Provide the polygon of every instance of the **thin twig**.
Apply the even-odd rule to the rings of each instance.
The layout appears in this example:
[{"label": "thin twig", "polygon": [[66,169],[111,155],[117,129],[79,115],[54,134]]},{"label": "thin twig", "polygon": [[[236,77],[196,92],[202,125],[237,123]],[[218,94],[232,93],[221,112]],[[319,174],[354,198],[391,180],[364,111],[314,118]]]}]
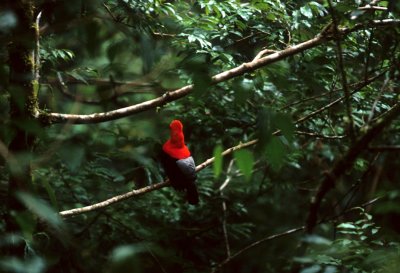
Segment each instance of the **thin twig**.
[{"label": "thin twig", "polygon": [[351,146],[345,155],[336,161],[331,171],[327,172],[318,189],[316,195],[312,198],[306,224],[306,229],[307,233],[312,233],[318,220],[318,213],[322,201],[326,195],[335,185],[337,180],[352,166],[359,155],[362,152],[366,149],[371,141],[379,134],[396,118],[400,115],[400,102],[391,108],[383,118],[379,120],[362,136]]},{"label": "thin twig", "polygon": [[[328,96],[343,90],[342,88],[336,88],[336,89],[325,92],[321,94],[309,97],[292,102],[291,102],[280,108],[280,112],[288,108],[310,101],[314,101],[314,100]],[[361,87],[365,87],[367,83],[368,84],[372,82],[374,80],[383,75],[383,73],[381,73],[377,76],[375,76],[368,79],[368,78],[365,79],[356,83],[349,84],[349,88],[354,89],[358,89]],[[386,73],[388,70],[383,71]]]},{"label": "thin twig", "polygon": [[399,152],[400,150],[400,145],[385,145],[387,146],[382,145],[380,146],[372,146],[368,147],[368,149],[373,151],[388,152]]},{"label": "thin twig", "polygon": [[343,52],[341,42],[341,34],[338,29],[339,23],[336,16],[336,13],[333,7],[332,1],[328,0],[330,10],[333,23],[333,27],[335,39],[337,50],[338,66],[341,74],[342,84],[343,91],[344,91],[347,116],[349,120],[349,134],[350,138],[354,143],[355,139],[354,122],[352,114],[351,100],[351,96],[348,87],[346,72],[344,67],[343,56]]},{"label": "thin twig", "polygon": [[220,187],[219,190],[222,202],[222,228],[224,239],[226,251],[227,258],[229,258],[231,255],[229,240],[227,229],[227,207],[223,190],[229,183],[232,179],[231,172],[233,165],[234,160],[232,159],[229,164],[227,170],[226,174],[226,178],[224,182]]},{"label": "thin twig", "polygon": [[34,53],[34,77],[37,84],[39,83],[41,62],[40,53],[40,18],[41,20],[42,11],[40,11],[36,17],[35,24],[35,35],[36,43]]},{"label": "thin twig", "polygon": [[385,11],[389,10],[385,7],[377,6],[372,6],[368,5],[366,6],[357,8],[359,9],[357,10],[372,11]]},{"label": "thin twig", "polygon": [[[322,107],[312,112],[311,113],[296,120],[296,124],[303,122],[328,109],[339,103],[344,100],[347,96],[343,96]],[[360,90],[374,81],[378,78],[384,75],[387,71],[386,69],[385,71],[363,82],[356,86],[355,85],[355,89],[351,92],[351,96],[352,95],[360,91]]]},{"label": "thin twig", "polygon": [[[121,20],[120,20],[116,17],[115,16],[112,12],[110,8],[104,3],[103,4],[103,5],[105,8],[108,14],[110,15],[114,22],[118,23],[122,23]],[[128,25],[131,27],[133,26]]]},{"label": "thin twig", "polygon": [[[132,197],[137,196],[165,187],[169,185],[168,181],[158,183],[138,189],[119,195],[113,197],[101,202],[93,204],[92,205],[60,212],[60,216],[68,216],[80,214],[100,209],[119,202]],[[226,150],[222,154],[223,157],[237,150],[254,145],[258,143],[258,139],[255,139],[248,142],[237,145]],[[294,123],[298,124],[307,120],[321,112],[332,107],[335,103],[331,103],[306,116],[299,119]],[[208,166],[214,162],[215,158],[213,157],[208,159],[196,167],[196,172],[200,171]],[[374,81],[374,80],[383,74],[380,74],[370,79],[371,80],[357,87],[360,89],[362,88],[367,84]],[[273,134],[275,136],[280,134],[280,130],[276,130]],[[336,103],[337,103],[342,99],[339,99]],[[355,93],[358,89],[354,91]]]},{"label": "thin twig", "polygon": [[319,138],[326,139],[342,139],[346,137],[345,135],[325,135],[312,132],[295,131],[296,134],[308,136]]},{"label": "thin twig", "polygon": [[372,106],[369,114],[367,123],[370,123],[372,120],[373,119],[375,110],[378,103],[382,96],[384,91],[386,90],[386,86],[388,85],[389,79],[390,78],[386,78],[384,81],[380,91],[378,95],[374,101],[373,105]]},{"label": "thin twig", "polygon": [[[215,273],[232,260],[246,251],[263,243],[279,238],[296,233],[297,232],[304,230],[307,226],[302,226],[296,228],[290,229],[286,231],[265,237],[259,240],[252,243],[241,249],[232,255],[231,255],[229,259],[226,259],[217,265],[212,269],[211,273]],[[358,206],[353,207],[346,210],[339,215],[335,215],[323,220],[319,221],[317,225],[324,223],[329,222],[338,218],[358,208],[362,208],[367,207],[371,205],[384,198],[384,196],[381,196],[368,201]]]},{"label": "thin twig", "polygon": [[231,174],[231,168],[232,170],[234,160],[232,159],[229,163],[227,170],[227,173],[226,178],[223,184],[219,187],[219,191],[222,192],[223,190],[228,184],[231,180],[232,176],[231,178],[230,172]]}]

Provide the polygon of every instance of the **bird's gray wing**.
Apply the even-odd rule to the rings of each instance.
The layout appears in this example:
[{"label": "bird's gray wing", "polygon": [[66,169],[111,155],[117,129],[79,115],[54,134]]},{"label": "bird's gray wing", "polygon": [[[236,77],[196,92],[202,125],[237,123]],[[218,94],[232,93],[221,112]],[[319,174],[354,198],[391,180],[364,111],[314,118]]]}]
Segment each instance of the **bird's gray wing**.
[{"label": "bird's gray wing", "polygon": [[176,163],[178,167],[187,179],[194,180],[196,179],[196,173],[195,169],[196,169],[195,163],[193,157],[190,156],[190,157],[183,159],[177,160]]}]

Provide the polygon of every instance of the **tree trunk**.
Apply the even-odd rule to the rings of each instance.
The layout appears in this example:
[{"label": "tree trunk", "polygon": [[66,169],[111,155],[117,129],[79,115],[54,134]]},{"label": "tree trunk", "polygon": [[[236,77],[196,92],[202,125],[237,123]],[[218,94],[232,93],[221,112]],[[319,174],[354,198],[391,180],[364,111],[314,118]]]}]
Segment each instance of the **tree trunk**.
[{"label": "tree trunk", "polygon": [[13,30],[8,48],[8,56],[10,88],[9,87],[10,99],[10,125],[9,129],[12,136],[8,146],[9,153],[7,159],[7,163],[9,171],[8,204],[8,214],[6,218],[6,226],[7,232],[18,232],[20,229],[15,219],[15,216],[26,209],[15,195],[19,191],[31,191],[32,177],[30,165],[35,137],[39,123],[37,122],[38,110],[37,94],[38,84],[34,74],[35,67],[34,54],[36,33],[34,15],[35,9],[33,0],[14,0],[8,2],[8,6],[15,16],[17,20],[17,24]]}]

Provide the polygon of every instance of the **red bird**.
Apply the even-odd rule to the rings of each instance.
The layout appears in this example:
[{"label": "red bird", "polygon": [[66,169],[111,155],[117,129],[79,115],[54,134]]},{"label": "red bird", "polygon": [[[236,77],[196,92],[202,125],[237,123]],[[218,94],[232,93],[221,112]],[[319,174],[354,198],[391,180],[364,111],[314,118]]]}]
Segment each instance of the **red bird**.
[{"label": "red bird", "polygon": [[199,198],[197,188],[195,182],[196,178],[195,163],[188,148],[185,144],[182,123],[178,120],[173,120],[170,125],[170,138],[164,143],[161,154],[161,162],[172,186],[177,190],[186,191],[187,202],[194,205],[199,203]]}]

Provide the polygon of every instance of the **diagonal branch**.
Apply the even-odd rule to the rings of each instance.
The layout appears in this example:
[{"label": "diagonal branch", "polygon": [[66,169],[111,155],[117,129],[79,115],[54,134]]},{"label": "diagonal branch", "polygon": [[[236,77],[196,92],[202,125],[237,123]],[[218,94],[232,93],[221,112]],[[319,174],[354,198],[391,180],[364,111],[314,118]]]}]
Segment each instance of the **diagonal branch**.
[{"label": "diagonal branch", "polygon": [[312,132],[296,131],[294,132],[299,135],[303,135],[317,138],[324,139],[343,139],[347,136],[345,135],[326,135]]},{"label": "diagonal branch", "polygon": [[[332,95],[332,93],[336,93],[343,90],[344,89],[338,88],[336,88],[336,89],[313,96],[304,98],[293,102],[291,102],[280,108],[281,111],[295,106],[304,103],[311,101],[313,101],[324,97]],[[366,86],[378,78],[384,75],[388,70],[386,68],[385,70],[377,75],[370,78],[367,78],[367,77],[363,80],[355,83],[349,84],[349,88],[353,89],[354,90],[359,90],[364,87]]]},{"label": "diagonal branch", "polygon": [[[165,181],[155,184],[151,185],[138,189],[133,190],[129,192],[113,197],[98,203],[83,207],[64,211],[60,212],[60,216],[69,216],[76,215],[100,209],[127,199],[147,193],[164,187],[169,185],[169,181]],[[344,99],[343,97],[315,111],[304,117],[297,120],[294,124],[299,124],[328,109]],[[226,150],[222,153],[222,157],[228,155],[237,150],[254,145],[259,142],[257,139],[248,142],[237,145]],[[362,83],[360,83],[355,86],[356,90],[352,92],[358,91],[378,78],[382,76],[385,72],[373,77]],[[213,163],[215,159],[213,156],[212,158],[208,159],[196,167],[196,172],[200,171]],[[277,135],[281,132],[278,130],[273,133],[273,135]]]},{"label": "diagonal branch", "polygon": [[[328,109],[339,103],[345,99],[346,99],[346,96],[343,96],[339,98],[320,108],[312,112],[311,113],[296,120],[296,124],[303,122]],[[358,83],[354,85],[354,90],[349,94],[352,95],[360,91],[360,90],[368,85],[373,82],[380,77],[381,77],[388,71],[386,70],[379,74],[368,79],[368,80]]]},{"label": "diagonal branch", "polygon": [[368,148],[368,146],[373,139],[379,134],[396,118],[400,115],[400,103],[397,103],[377,122],[362,136],[350,148],[345,155],[336,162],[331,171],[326,174],[319,187],[315,196],[312,198],[306,223],[306,229],[307,233],[312,233],[317,223],[318,217],[318,213],[321,203],[325,196],[335,185],[337,180],[352,166],[358,155]]},{"label": "diagonal branch", "polygon": [[[120,202],[129,198],[142,195],[144,194],[170,185],[170,182],[167,180],[162,182],[154,184],[119,195],[113,197],[98,203],[91,205],[79,208],[67,210],[59,212],[60,215],[65,217],[70,216],[76,215],[88,212],[97,210],[108,206],[115,203]],[[257,143],[257,140],[253,140],[245,143],[240,143],[239,145],[232,147],[222,152],[222,157],[232,153],[236,150],[251,146]],[[196,173],[207,167],[213,163],[215,159],[214,157],[208,159],[196,167]]]},{"label": "diagonal branch", "polygon": [[[49,120],[53,123],[64,123],[68,121],[78,124],[95,123],[109,121],[128,116],[164,105],[169,102],[179,99],[189,94],[193,89],[195,85],[188,85],[179,89],[165,93],[161,96],[154,99],[150,100],[134,105],[107,112],[84,115],[55,113],[42,113],[42,118],[45,120]],[[294,46],[258,59],[252,61],[218,74],[212,77],[212,84],[216,84],[239,76],[280,60],[316,46],[326,41],[326,37],[322,35],[317,35],[316,37]]]},{"label": "diagonal branch", "polygon": [[[137,104],[107,112],[97,113],[85,115],[57,113],[41,113],[40,118],[51,123],[62,123],[69,122],[77,124],[97,123],[114,120],[135,114],[164,105],[172,101],[177,100],[189,94],[193,89],[194,85],[187,85],[187,86],[165,93],[160,97]],[[261,58],[252,61],[218,74],[212,77],[212,84],[217,84],[242,75],[260,68],[267,65],[297,54],[304,51],[315,47],[321,44],[334,39],[334,37],[324,32],[309,40]],[[359,24],[351,28],[343,28],[338,30],[340,35],[345,35],[366,27],[391,26],[400,24],[400,20],[389,19],[377,20],[372,21],[367,24]]]}]

